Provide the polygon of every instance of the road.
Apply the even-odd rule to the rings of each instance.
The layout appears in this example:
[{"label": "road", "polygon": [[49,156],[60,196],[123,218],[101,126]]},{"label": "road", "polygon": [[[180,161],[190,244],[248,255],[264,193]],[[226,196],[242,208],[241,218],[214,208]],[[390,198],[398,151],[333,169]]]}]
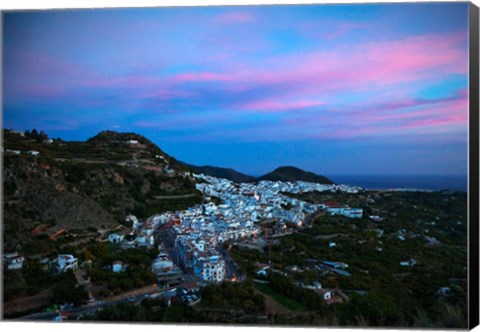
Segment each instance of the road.
[{"label": "road", "polygon": [[242,274],[238,266],[234,260],[230,257],[227,250],[226,251],[223,247],[219,250],[225,262],[226,273],[225,274],[225,279],[231,280],[234,277],[236,277],[236,281],[239,282],[245,280],[246,276]]},{"label": "road", "polygon": [[160,230],[159,235],[161,242],[163,243],[166,250],[170,258],[175,264],[181,268],[185,274],[186,270],[182,263],[181,265],[179,261],[179,260],[174,250],[173,245],[174,245],[170,240],[167,235],[163,230]]},{"label": "road", "polygon": [[[106,307],[117,305],[121,303],[137,303],[147,298],[154,298],[171,297],[175,296],[176,288],[172,288],[170,289],[162,290],[162,291],[149,294],[145,294],[133,297],[123,298],[115,300],[107,301],[96,301],[85,305],[80,307],[67,309],[61,311],[61,313],[76,315],[87,314],[91,314]],[[60,315],[60,310],[59,312],[45,312],[37,313],[18,318],[17,320],[23,321],[32,320],[52,320]]]}]

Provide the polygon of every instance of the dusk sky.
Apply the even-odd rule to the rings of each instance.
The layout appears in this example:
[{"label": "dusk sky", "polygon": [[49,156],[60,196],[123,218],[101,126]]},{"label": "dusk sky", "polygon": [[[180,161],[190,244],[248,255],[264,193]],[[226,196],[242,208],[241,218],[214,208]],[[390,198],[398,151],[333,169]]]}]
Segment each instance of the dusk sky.
[{"label": "dusk sky", "polygon": [[103,130],[140,133],[150,139],[175,158],[192,164],[230,167],[250,175],[260,175],[282,165],[292,165],[324,175],[341,174],[467,174],[468,112],[468,5],[458,3],[209,7],[48,11],[5,13],[3,19],[3,128],[22,130],[35,128],[66,140],[85,140]]}]

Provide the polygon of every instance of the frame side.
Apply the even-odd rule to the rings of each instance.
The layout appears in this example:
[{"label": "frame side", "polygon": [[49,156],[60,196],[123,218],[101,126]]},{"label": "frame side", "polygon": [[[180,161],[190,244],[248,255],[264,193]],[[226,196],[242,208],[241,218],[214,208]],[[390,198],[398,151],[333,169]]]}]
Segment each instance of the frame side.
[{"label": "frame side", "polygon": [[469,197],[469,249],[469,314],[468,325],[471,330],[479,324],[479,8],[470,2],[469,5],[469,185],[468,193]]}]

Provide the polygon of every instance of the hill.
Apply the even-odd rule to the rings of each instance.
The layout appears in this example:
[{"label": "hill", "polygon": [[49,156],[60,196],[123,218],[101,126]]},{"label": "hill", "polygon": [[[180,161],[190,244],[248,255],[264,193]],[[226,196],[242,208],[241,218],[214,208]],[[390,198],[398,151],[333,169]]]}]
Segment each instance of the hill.
[{"label": "hill", "polygon": [[196,172],[215,177],[227,179],[236,182],[250,182],[255,180],[255,177],[251,176],[238,172],[231,168],[226,168],[210,166],[194,166],[190,165],[188,166]]},{"label": "hill", "polygon": [[324,176],[318,175],[312,172],[308,172],[292,166],[285,166],[277,168],[273,171],[262,176],[257,179],[259,181],[263,180],[278,181],[291,181],[289,182],[298,181],[302,181],[313,182],[323,184],[334,184],[334,182]]},{"label": "hill", "polygon": [[185,172],[185,167],[143,136],[131,133],[102,132],[84,142],[69,142],[58,139],[54,140],[38,140],[20,133],[4,130],[4,155],[3,186],[5,250],[19,250],[28,252],[45,251],[57,249],[61,239],[54,243],[42,237],[32,236],[32,230],[41,225],[56,229],[67,228],[69,236],[93,237],[106,230],[121,226],[128,214],[132,213],[141,219],[163,211],[184,209],[202,201],[202,194],[195,189],[195,182]]},{"label": "hill", "polygon": [[196,172],[215,177],[227,179],[236,182],[254,182],[263,180],[278,181],[304,181],[325,184],[334,184],[334,182],[323,176],[310,172],[308,172],[292,166],[286,166],[280,167],[269,173],[257,178],[252,176],[241,173],[231,168],[226,168],[210,166],[197,166],[184,164],[184,166]]}]

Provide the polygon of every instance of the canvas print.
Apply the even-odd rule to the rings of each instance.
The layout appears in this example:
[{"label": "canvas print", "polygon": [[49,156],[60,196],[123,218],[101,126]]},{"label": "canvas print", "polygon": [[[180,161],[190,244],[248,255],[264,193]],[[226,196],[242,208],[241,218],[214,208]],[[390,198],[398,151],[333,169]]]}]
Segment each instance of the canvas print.
[{"label": "canvas print", "polygon": [[464,328],[468,326],[468,260],[469,2],[446,3],[407,3],[181,7],[24,11],[3,11],[2,237],[3,315],[4,320],[202,324],[270,326]]}]

